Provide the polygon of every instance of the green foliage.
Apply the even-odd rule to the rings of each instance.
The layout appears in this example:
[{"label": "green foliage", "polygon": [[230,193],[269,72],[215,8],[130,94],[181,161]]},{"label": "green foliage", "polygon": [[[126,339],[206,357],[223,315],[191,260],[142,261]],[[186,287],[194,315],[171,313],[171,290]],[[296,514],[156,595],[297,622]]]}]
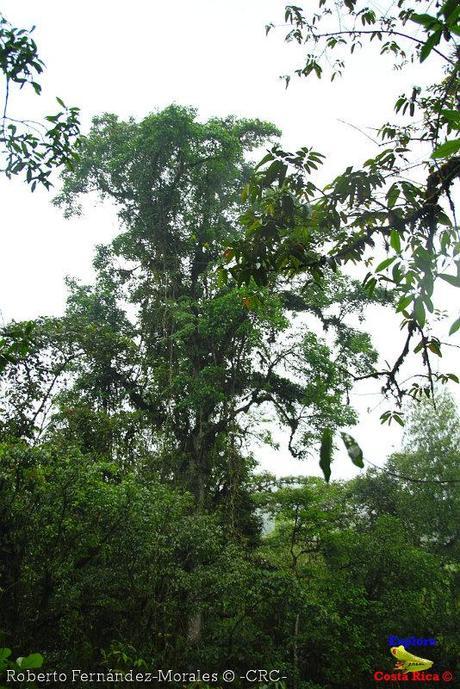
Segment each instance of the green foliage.
[{"label": "green foliage", "polygon": [[16,363],[28,353],[32,338],[33,332],[33,322],[19,324],[11,323],[8,328],[4,329],[0,338],[0,373],[10,364]]},{"label": "green foliage", "polygon": [[5,93],[1,119],[0,150],[3,161],[3,171],[9,179],[14,175],[22,174],[33,192],[39,183],[49,190],[51,186],[51,175],[56,168],[66,167],[71,168],[76,161],[76,145],[79,134],[79,108],[67,107],[61,99],[56,99],[61,109],[56,113],[45,117],[45,123],[11,117],[8,109],[11,89],[15,87],[20,90],[26,86],[31,86],[37,95],[41,94],[41,86],[38,80],[45,66],[38,54],[37,46],[31,35],[33,31],[14,27],[0,14],[0,71],[4,76]]},{"label": "green foliage", "polygon": [[[99,248],[95,263],[97,278],[94,288],[72,281],[65,318],[42,323],[30,361],[9,369],[10,385],[6,397],[12,408],[17,429],[18,409],[25,411],[20,430],[33,437],[55,413],[52,424],[68,436],[92,437],[90,448],[134,458],[142,447],[161,447],[161,459],[151,459],[152,466],[194,494],[199,504],[207,505],[228,490],[241,490],[230,476],[245,475],[243,451],[245,417],[263,405],[290,432],[290,451],[300,458],[313,454],[325,424],[333,430],[354,423],[354,414],[345,399],[355,377],[369,372],[376,355],[367,335],[348,324],[347,319],[362,312],[362,290],[351,281],[331,273],[321,286],[286,290],[281,287],[271,290],[220,282],[216,269],[225,244],[240,233],[241,190],[251,174],[246,154],[279,133],[270,123],[229,118],[198,123],[194,109],[172,106],[139,122],[122,122],[113,114],[95,118],[92,129],[81,145],[79,167],[64,174],[64,187],[57,200],[67,214],[80,212],[80,195],[93,191],[116,203],[123,231],[109,246]],[[333,341],[329,344],[308,326],[292,327],[288,318],[291,309],[317,319]],[[122,419],[130,442],[113,437],[109,427]],[[32,398],[38,404],[39,414],[30,413]],[[261,437],[266,433],[257,424],[253,431]]]},{"label": "green foliage", "polygon": [[[124,477],[117,466],[68,450],[64,456],[62,447],[45,446],[37,451],[22,445],[1,445],[2,524],[1,555],[1,581],[2,634],[23,646],[33,638],[40,648],[45,648],[51,664],[64,647],[73,663],[91,662],[98,650],[116,640],[120,628],[134,646],[141,646],[147,637],[158,658],[181,642],[173,638],[178,616],[186,615],[188,606],[197,605],[193,600],[186,601],[188,591],[193,591],[194,600],[209,597],[208,589],[217,581],[222,565],[222,535],[212,518],[193,514],[191,498],[127,473]],[[188,563],[193,556],[206,562],[205,568],[192,572]],[[153,637],[148,631],[152,618],[164,620]],[[26,552],[17,552],[15,545],[22,542]]]},{"label": "green foliage", "polygon": [[436,553],[442,553],[448,560],[455,561],[458,557],[460,502],[458,467],[460,458],[458,449],[460,444],[459,429],[460,425],[457,409],[452,397],[445,393],[436,395],[436,409],[430,399],[426,399],[413,408],[408,417],[407,430],[402,451],[390,456],[387,469],[402,477],[394,487],[398,488],[399,515],[412,530],[414,538],[425,543]]},{"label": "green foliage", "polygon": [[[8,648],[0,648],[0,681],[8,669],[17,672],[21,672],[30,669],[34,670],[42,667],[44,659],[42,655],[38,653],[34,653],[24,657],[18,657],[15,661],[11,659],[12,651]],[[29,683],[24,686],[31,687],[36,687],[35,683]],[[7,685],[0,685],[0,689],[7,689]]]},{"label": "green foliage", "polygon": [[[132,470],[56,441],[33,448],[21,442],[2,443],[0,454],[0,594],[2,642],[15,649],[40,648],[49,669],[67,670],[82,665],[101,670],[151,669],[158,667],[201,667],[217,672],[230,667],[243,671],[255,666],[280,669],[289,679],[300,678],[297,686],[366,689],[375,667],[390,667],[387,640],[389,634],[437,637],[439,645],[431,651],[434,660],[452,664],[455,658],[456,616],[453,582],[455,555],[450,542],[451,529],[458,524],[453,483],[442,499],[429,500],[435,484],[425,485],[392,476],[404,467],[393,460],[381,471],[342,485],[304,477],[277,480],[254,476],[250,489],[251,507],[269,517],[273,526],[250,544],[237,544],[219,523],[218,513],[197,515],[192,496],[144,475],[140,464]],[[428,409],[408,425],[405,476],[439,477],[440,461],[454,470],[455,460],[444,457],[457,450],[453,431],[458,434],[458,421],[447,401],[439,414],[446,420],[435,440],[430,432],[438,422]],[[199,611],[204,622],[199,643],[190,640],[188,619]]]},{"label": "green foliage", "polygon": [[[273,125],[255,120],[220,119],[198,122],[194,109],[172,106],[136,122],[107,114],[96,118],[82,145],[77,166],[66,171],[58,200],[68,214],[81,212],[80,199],[91,191],[117,206],[122,231],[110,245],[97,248],[94,285],[68,280],[69,295],[64,316],[5,327],[0,341],[2,398],[0,404],[0,642],[14,651],[18,667],[38,667],[45,656],[49,669],[106,669],[200,668],[219,673],[227,667],[238,671],[234,689],[247,689],[240,677],[249,667],[274,668],[289,679],[271,689],[368,689],[374,668],[391,666],[386,639],[389,634],[435,636],[442,641],[434,659],[453,662],[456,637],[454,581],[458,499],[454,469],[458,458],[458,419],[449,399],[439,399],[439,419],[428,405],[410,413],[405,448],[382,469],[345,484],[329,482],[335,439],[340,435],[353,464],[363,467],[362,451],[345,429],[356,421],[347,396],[355,380],[375,374],[376,353],[367,334],[358,329],[367,305],[393,299],[372,275],[364,286],[340,273],[341,256],[328,256],[312,270],[312,281],[296,278],[308,253],[315,261],[330,239],[344,244],[345,208],[361,208],[345,232],[365,232],[366,222],[380,221],[370,199],[376,188],[385,192],[388,209],[397,213],[400,203],[418,203],[413,187],[400,180],[386,191],[379,166],[391,164],[388,152],[362,172],[350,170],[323,194],[323,201],[306,200],[303,175],[316,171],[322,156],[304,148],[292,159],[278,148],[254,172],[247,154],[279,134]],[[287,431],[290,452],[301,459],[318,452],[326,480],[301,477],[278,479],[257,473],[250,438],[270,442],[267,421]],[[280,249],[291,282],[271,277],[272,266],[254,263],[240,281],[241,217],[257,248],[272,256]],[[420,351],[439,354],[439,341],[424,334],[422,321],[431,310],[419,293],[418,316],[407,315],[408,295],[398,295],[400,310],[421,336]],[[394,270],[407,248],[404,231],[392,226],[388,236],[392,254],[376,271]],[[286,21],[301,21],[300,8],[289,8]],[[359,16],[365,27],[375,21],[371,9]],[[390,410],[383,420],[402,422],[402,416]],[[414,262],[430,262],[418,245]],[[0,663],[7,664],[12,653],[0,650]],[[230,270],[218,270],[224,251]],[[432,289],[425,270],[424,296]],[[424,388],[413,389],[413,397],[425,396]],[[310,59],[308,71],[322,74]],[[265,231],[276,243],[262,242]],[[32,647],[41,653],[24,656]]]},{"label": "green foliage", "polygon": [[[2,163],[0,171],[10,178],[15,175],[22,175],[32,192],[39,184],[50,190],[52,173],[64,167],[71,169],[76,162],[80,130],[79,119],[79,109],[75,107],[67,107],[60,97],[56,99],[60,109],[56,114],[46,116],[43,123],[16,116],[12,117],[10,111],[10,97],[14,88],[20,90],[29,85],[38,96],[42,90],[38,80],[44,69],[44,64],[38,54],[38,48],[31,35],[34,29],[27,30],[14,27],[0,12],[0,71],[4,80],[4,99],[0,121],[0,156]],[[11,325],[0,337],[0,373],[8,363],[26,355],[30,341],[32,324],[28,323],[21,325]]]},{"label": "green foliage", "polygon": [[[398,493],[398,482],[388,474],[374,472],[359,480],[345,485],[325,484],[317,479],[296,478],[279,480],[277,490],[259,497],[274,520],[275,526],[261,545],[265,557],[275,566],[291,573],[296,592],[294,608],[291,612],[292,625],[290,643],[292,648],[295,626],[298,674],[321,687],[367,687],[376,667],[389,667],[387,637],[391,634],[407,635],[436,636],[441,647],[434,651],[435,661],[455,658],[455,585],[452,573],[444,567],[438,553],[434,553],[420,534],[415,538],[406,514],[395,512],[395,506],[404,500],[403,487]],[[446,516],[453,507],[450,502],[440,507]],[[415,511],[412,506],[412,517],[416,514],[423,523],[423,511]],[[366,510],[372,500],[372,511]]]},{"label": "green foliage", "polygon": [[[436,5],[436,15],[431,15],[431,3],[402,0],[381,15],[357,0],[334,2],[320,0],[318,9],[286,6],[285,21],[290,27],[285,40],[308,48],[306,63],[295,72],[299,77],[322,76],[325,69],[331,69],[331,78],[341,75],[345,68],[345,53],[360,49],[365,41],[378,46],[382,55],[392,54],[400,70],[413,62],[436,58],[441,64],[439,81],[429,88],[413,87],[410,95],[401,95],[395,103],[395,122],[381,125],[375,143],[379,150],[357,170],[351,166],[322,188],[314,182],[315,171],[325,162],[322,154],[306,146],[289,153],[276,144],[261,161],[243,193],[247,206],[240,218],[246,233],[230,245],[224,254],[225,269],[242,285],[253,279],[264,286],[276,275],[305,275],[308,281],[320,282],[327,270],[336,270],[351,263],[363,268],[363,285],[371,295],[378,284],[392,290],[397,314],[401,312],[408,337],[400,356],[383,370],[374,370],[375,378],[385,379],[384,392],[392,392],[400,406],[404,395],[414,393],[400,381],[401,367],[411,351],[415,337],[419,336],[421,345],[414,350],[421,355],[432,394],[435,381],[446,381],[445,374],[437,374],[430,362],[431,354],[441,356],[441,342],[429,334],[436,311],[433,301],[434,286],[439,277],[457,287],[460,244],[452,195],[454,183],[460,176],[459,139],[446,138],[453,132],[458,133],[458,57],[459,13],[457,3],[451,0]],[[411,180],[409,170],[424,169]]]},{"label": "green foliage", "polygon": [[332,460],[332,453],[333,449],[332,442],[333,435],[332,434],[331,429],[326,427],[323,431],[322,435],[320,451],[320,466],[323,472],[326,481],[329,481],[331,473],[330,467]]}]

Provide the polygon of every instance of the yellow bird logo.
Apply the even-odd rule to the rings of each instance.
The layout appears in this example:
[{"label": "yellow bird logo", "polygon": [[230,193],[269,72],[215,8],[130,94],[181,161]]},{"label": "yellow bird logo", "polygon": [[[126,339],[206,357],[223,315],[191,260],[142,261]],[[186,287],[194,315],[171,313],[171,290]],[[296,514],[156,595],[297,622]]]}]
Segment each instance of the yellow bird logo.
[{"label": "yellow bird logo", "polygon": [[408,652],[403,645],[395,647],[391,647],[391,654],[397,659],[396,669],[406,672],[414,672],[426,670],[432,667],[433,661],[416,656]]}]

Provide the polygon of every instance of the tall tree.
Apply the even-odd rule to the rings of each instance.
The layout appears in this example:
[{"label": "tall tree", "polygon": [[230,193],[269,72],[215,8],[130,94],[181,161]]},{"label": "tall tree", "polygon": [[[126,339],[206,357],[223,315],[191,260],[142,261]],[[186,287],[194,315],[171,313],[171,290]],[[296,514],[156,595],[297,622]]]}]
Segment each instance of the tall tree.
[{"label": "tall tree", "polygon": [[458,562],[460,501],[460,476],[459,467],[460,421],[456,405],[451,395],[444,392],[436,395],[436,406],[430,398],[417,403],[409,409],[402,450],[391,455],[382,470],[372,470],[365,476],[359,478],[353,490],[362,504],[367,504],[367,513],[371,520],[383,513],[393,514],[402,520],[410,531],[412,540],[425,548],[443,556],[447,562]]},{"label": "tall tree", "polygon": [[[4,433],[36,438],[59,437],[82,451],[133,465],[138,473],[152,475],[192,494],[196,511],[221,514],[227,531],[236,539],[254,539],[255,521],[246,486],[252,463],[246,436],[267,434],[266,427],[250,415],[256,408],[275,415],[290,434],[290,451],[301,458],[311,454],[322,433],[354,423],[354,414],[346,398],[354,375],[367,374],[375,355],[367,335],[346,324],[348,314],[360,311],[357,285],[333,275],[327,290],[314,288],[297,294],[277,288],[263,300],[255,299],[255,286],[241,287],[221,281],[215,268],[225,244],[239,233],[242,188],[251,172],[245,155],[278,133],[275,126],[255,120],[215,119],[200,124],[193,109],[172,106],[141,121],[122,121],[112,114],[96,118],[81,147],[79,166],[64,174],[64,188],[57,200],[68,214],[81,211],[77,203],[81,194],[93,192],[116,203],[123,230],[109,246],[100,247],[95,262],[97,277],[94,287],[70,283],[71,292],[65,317],[36,324],[35,345],[27,359],[9,367]],[[203,601],[198,597],[189,618],[188,637],[193,644],[201,639]],[[316,326],[290,327],[289,310],[317,316]],[[321,461],[325,475],[329,478],[332,446]],[[316,333],[323,324],[328,330],[329,344]],[[201,565],[195,557],[187,563],[192,572]]]},{"label": "tall tree", "polygon": [[[202,507],[225,500],[231,505],[246,471],[241,448],[246,433],[261,433],[263,428],[248,416],[256,406],[274,413],[289,432],[291,451],[302,458],[311,453],[324,428],[334,429],[354,422],[354,414],[346,400],[353,376],[368,374],[375,356],[367,335],[346,323],[350,313],[361,313],[360,287],[331,272],[329,284],[293,292],[278,287],[263,300],[257,300],[255,286],[241,287],[221,282],[215,266],[226,242],[239,235],[240,193],[251,172],[245,154],[278,133],[275,127],[266,123],[228,118],[199,123],[194,110],[173,106],[140,122],[119,120],[113,115],[98,117],[82,145],[77,170],[65,173],[64,188],[58,199],[66,213],[79,212],[78,196],[92,190],[116,203],[123,229],[110,246],[100,247],[95,262],[98,277],[94,287],[73,284],[65,319],[45,322],[30,361],[37,357],[33,368],[11,367],[8,374],[15,383],[9,394],[13,419],[21,413],[23,431],[33,435],[45,428],[43,394],[51,401],[64,376],[71,374],[72,382],[60,396],[60,411],[52,423],[72,430],[83,413],[89,439],[88,415],[106,422],[106,433],[94,433],[92,442],[100,444],[106,437],[110,451],[127,458],[126,444],[115,446],[106,421],[116,415],[137,424],[137,431],[125,430],[135,443],[142,437],[145,446],[156,452],[158,470],[191,490]],[[301,327],[291,328],[288,313],[300,312]],[[327,330],[327,342],[318,335],[322,326]],[[322,464],[328,474],[330,455]],[[30,394],[37,400],[31,413]]]}]

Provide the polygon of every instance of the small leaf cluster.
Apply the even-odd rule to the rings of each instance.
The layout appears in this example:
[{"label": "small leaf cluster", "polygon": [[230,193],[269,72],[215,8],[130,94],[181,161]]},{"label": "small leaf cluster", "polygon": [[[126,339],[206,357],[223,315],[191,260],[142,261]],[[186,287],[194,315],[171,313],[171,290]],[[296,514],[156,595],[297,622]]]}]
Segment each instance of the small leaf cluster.
[{"label": "small leaf cluster", "polygon": [[61,110],[55,114],[46,116],[42,123],[19,117],[11,117],[9,110],[10,91],[14,87],[21,89],[29,85],[37,95],[41,95],[42,89],[38,79],[44,69],[44,64],[38,54],[38,48],[31,35],[34,29],[19,29],[10,24],[3,15],[0,15],[0,73],[4,74],[5,92],[3,110],[0,120],[0,153],[2,161],[2,171],[8,178],[22,174],[33,192],[39,184],[48,189],[52,186],[51,180],[53,171],[62,167],[72,168],[76,161],[80,128],[78,107],[67,107],[61,98],[56,98]]}]

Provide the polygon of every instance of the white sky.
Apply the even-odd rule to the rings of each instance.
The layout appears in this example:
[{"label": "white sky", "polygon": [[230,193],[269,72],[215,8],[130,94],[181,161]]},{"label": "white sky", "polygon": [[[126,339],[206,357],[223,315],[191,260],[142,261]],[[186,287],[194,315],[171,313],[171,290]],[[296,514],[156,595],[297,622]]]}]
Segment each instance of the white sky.
[{"label": "white sky", "polygon": [[[416,68],[410,73],[392,71],[390,59],[377,58],[373,50],[357,56],[342,81],[293,80],[287,92],[278,77],[300,62],[301,54],[293,47],[283,44],[281,32],[265,36],[265,23],[283,21],[283,0],[176,0],[172,3],[158,0],[132,0],[128,3],[117,0],[79,0],[77,5],[55,0],[2,0],[2,13],[17,26],[37,26],[34,36],[47,69],[42,81],[44,96],[22,93],[11,101],[15,116],[38,117],[55,109],[54,95],[81,108],[84,129],[93,115],[106,111],[140,118],[173,102],[199,107],[200,118],[230,114],[271,120],[282,129],[284,146],[312,145],[328,156],[324,176],[328,179],[349,164],[365,160],[373,150],[372,144],[358,132],[338,121],[342,119],[360,127],[377,126],[392,116],[392,105],[397,96],[415,83],[435,81],[438,73]],[[65,298],[64,275],[90,280],[94,245],[109,241],[117,232],[117,219],[111,207],[90,207],[83,218],[66,221],[50,203],[52,195],[38,189],[33,195],[21,181],[1,179],[2,229],[0,236],[0,309],[4,320],[61,314]],[[351,401],[361,410],[362,422],[352,431],[370,460],[379,463],[400,441],[399,427],[381,428],[378,417],[389,405],[378,397],[378,385],[359,388]],[[367,328],[376,335],[379,349],[388,357],[400,350],[402,344],[397,321],[378,308],[368,318]],[[317,472],[315,459],[304,465],[290,459],[284,446],[277,453],[265,449],[257,452],[263,467],[278,474]],[[341,452],[333,466],[333,478],[350,477],[356,470]],[[446,369],[455,372],[457,361],[451,350]]]}]

